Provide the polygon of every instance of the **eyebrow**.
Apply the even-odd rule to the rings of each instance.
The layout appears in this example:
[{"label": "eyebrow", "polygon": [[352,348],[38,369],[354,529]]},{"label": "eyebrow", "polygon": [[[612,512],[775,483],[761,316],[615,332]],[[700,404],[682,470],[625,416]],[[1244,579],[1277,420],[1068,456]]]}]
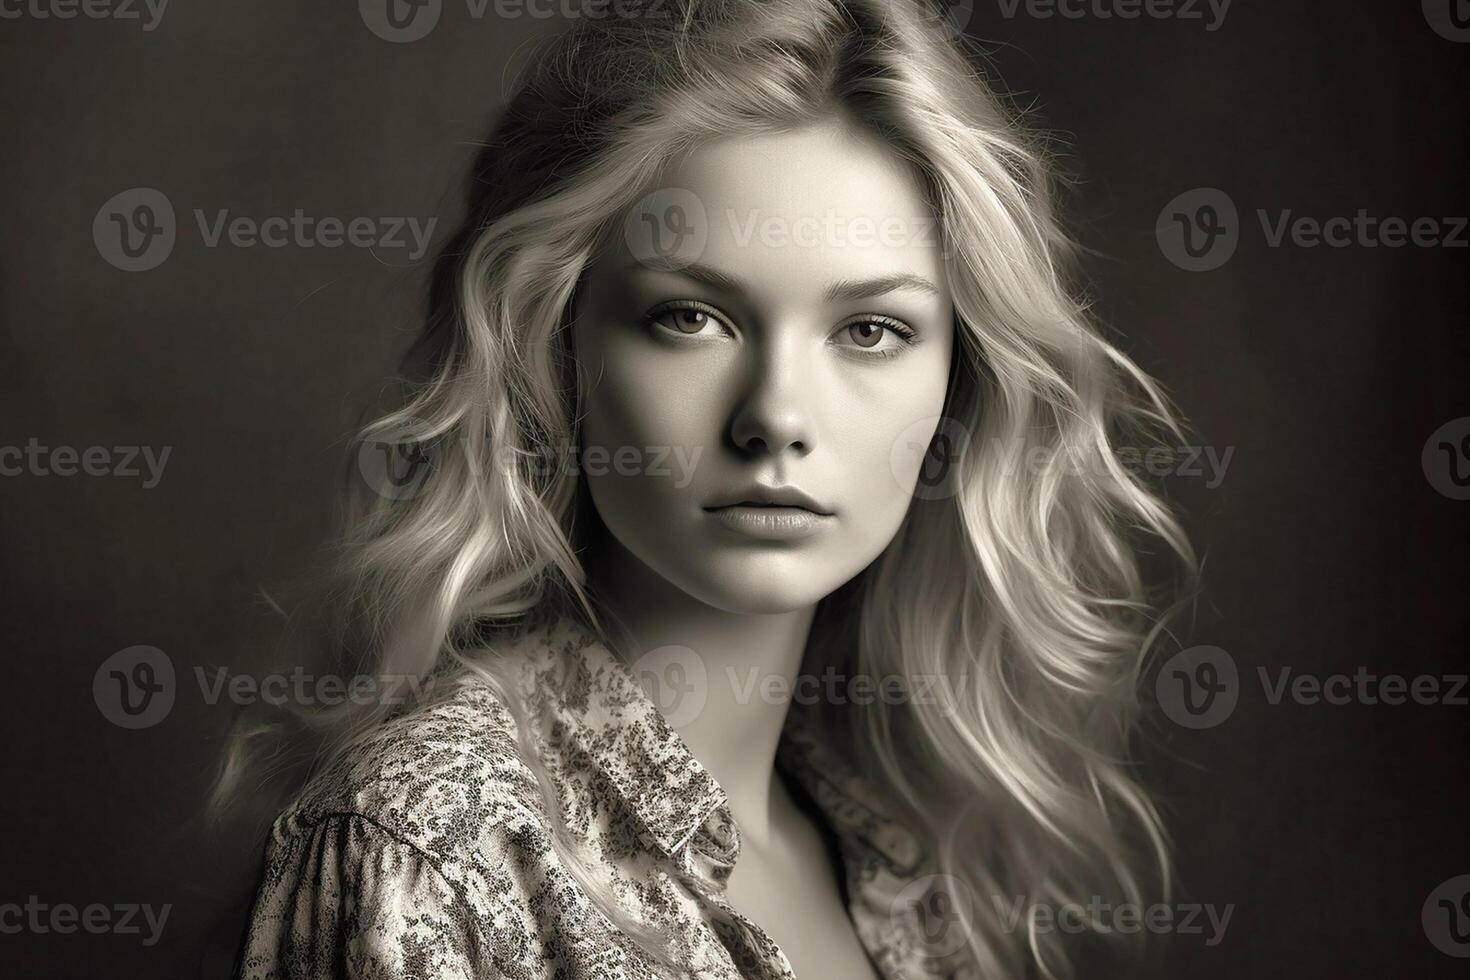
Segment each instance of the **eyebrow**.
[{"label": "eyebrow", "polygon": [[[909,290],[922,292],[937,296],[941,294],[939,288],[929,279],[918,274],[905,272],[860,279],[842,279],[830,284],[824,292],[824,300],[831,302],[868,298],[896,291]],[[629,268],[650,268],[656,271],[678,274],[718,289],[734,292],[748,291],[740,279],[698,263],[683,265],[675,263],[663,264],[654,259],[633,262]]]}]

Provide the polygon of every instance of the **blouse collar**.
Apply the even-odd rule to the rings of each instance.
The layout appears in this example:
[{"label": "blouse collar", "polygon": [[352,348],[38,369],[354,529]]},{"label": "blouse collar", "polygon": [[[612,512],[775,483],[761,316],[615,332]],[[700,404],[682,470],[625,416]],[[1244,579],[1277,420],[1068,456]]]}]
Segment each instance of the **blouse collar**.
[{"label": "blouse collar", "polygon": [[[632,671],[594,634],[568,615],[543,621],[530,631],[528,692],[543,738],[564,764],[591,770],[590,775],[610,788],[624,808],[634,814],[647,841],[680,864],[688,863],[687,847],[698,836],[720,880],[727,876],[739,851],[739,835],[730,817],[726,793],[667,720]],[[915,874],[925,857],[921,845],[909,829],[894,819],[875,792],[817,728],[813,713],[795,699],[789,708],[777,752],[777,763],[810,795],[837,836],[846,855],[878,861],[899,879]]]}]

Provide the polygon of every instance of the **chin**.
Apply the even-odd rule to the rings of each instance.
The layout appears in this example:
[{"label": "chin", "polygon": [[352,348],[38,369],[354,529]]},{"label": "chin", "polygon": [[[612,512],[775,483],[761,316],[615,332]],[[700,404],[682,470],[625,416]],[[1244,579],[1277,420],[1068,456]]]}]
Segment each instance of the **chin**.
[{"label": "chin", "polygon": [[705,604],[727,612],[752,615],[768,615],[788,612],[813,605],[841,586],[845,580],[834,580],[830,567],[822,567],[809,556],[787,556],[787,560],[770,561],[764,556],[751,556],[744,560],[720,562],[718,567],[705,567],[678,584],[684,591]]}]

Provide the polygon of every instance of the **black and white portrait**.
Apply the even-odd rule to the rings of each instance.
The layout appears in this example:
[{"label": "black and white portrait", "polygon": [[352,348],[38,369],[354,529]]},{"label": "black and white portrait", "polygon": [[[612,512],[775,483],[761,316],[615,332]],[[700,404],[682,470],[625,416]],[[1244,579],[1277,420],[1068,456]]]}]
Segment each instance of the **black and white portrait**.
[{"label": "black and white portrait", "polygon": [[0,232],[0,522],[9,642],[0,970],[5,976],[320,980],[1093,980],[1110,977],[1459,976],[1470,953],[1466,668],[1470,413],[1466,336],[1468,7],[1462,0],[1361,4],[1186,0],[372,0],[234,5],[207,0],[0,0],[6,220]]}]

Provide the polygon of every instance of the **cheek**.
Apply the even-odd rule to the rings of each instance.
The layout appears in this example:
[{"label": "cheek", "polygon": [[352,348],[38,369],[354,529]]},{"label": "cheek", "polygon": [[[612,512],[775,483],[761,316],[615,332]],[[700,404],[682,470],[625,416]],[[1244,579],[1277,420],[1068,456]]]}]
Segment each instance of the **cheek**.
[{"label": "cheek", "polygon": [[853,529],[863,540],[888,540],[897,529],[909,507],[919,470],[914,460],[922,452],[934,430],[934,421],[917,416],[897,416],[869,427],[843,456],[844,482],[853,489],[849,496],[852,505]]},{"label": "cheek", "polygon": [[689,485],[689,475],[676,469],[677,480],[670,480],[672,462],[696,459],[710,451],[718,435],[717,407],[708,378],[691,369],[687,357],[681,366],[642,347],[614,342],[597,345],[594,355],[583,360],[583,413],[581,424],[584,474],[602,494],[668,496]]},{"label": "cheek", "polygon": [[949,363],[947,356],[936,356],[885,375],[849,403],[842,429],[838,457],[855,515],[862,516],[857,530],[880,537],[894,532],[915,496],[924,491],[916,487],[926,470],[932,440],[940,428],[939,414],[943,407]]},{"label": "cheek", "polygon": [[590,443],[601,444],[611,449],[620,446],[648,449],[682,445],[696,438],[700,431],[701,411],[694,393],[679,391],[670,378],[657,376],[645,370],[625,375],[610,369],[601,379],[586,402],[587,411],[582,423]]},{"label": "cheek", "polygon": [[656,419],[650,412],[650,401],[657,398],[646,375],[646,367],[627,355],[624,342],[618,338],[612,325],[592,325],[578,336],[580,375],[583,393],[582,441],[585,447],[612,451],[621,446],[637,445],[658,429]]}]

